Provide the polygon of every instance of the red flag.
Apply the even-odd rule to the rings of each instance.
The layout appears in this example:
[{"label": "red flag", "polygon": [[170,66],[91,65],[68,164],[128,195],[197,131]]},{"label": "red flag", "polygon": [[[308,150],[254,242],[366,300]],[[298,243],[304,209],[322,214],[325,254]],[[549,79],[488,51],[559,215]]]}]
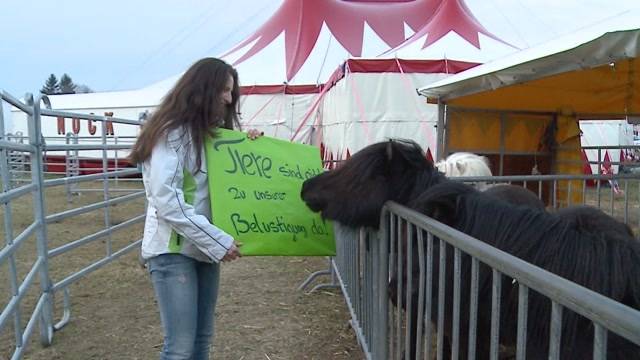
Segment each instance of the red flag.
[{"label": "red flag", "polygon": [[429,148],[427,148],[426,155],[427,160],[428,160],[432,163],[434,163],[434,160],[431,152]]}]

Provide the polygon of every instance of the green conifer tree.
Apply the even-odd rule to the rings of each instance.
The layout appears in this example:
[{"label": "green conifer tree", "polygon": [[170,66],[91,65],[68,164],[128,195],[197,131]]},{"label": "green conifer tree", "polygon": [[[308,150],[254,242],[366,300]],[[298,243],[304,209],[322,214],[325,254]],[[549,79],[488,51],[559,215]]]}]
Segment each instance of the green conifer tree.
[{"label": "green conifer tree", "polygon": [[58,93],[60,88],[56,77],[54,74],[50,74],[50,75],[46,81],[44,86],[41,88],[40,92],[43,94],[48,95],[52,95]]},{"label": "green conifer tree", "polygon": [[61,76],[60,80],[59,89],[59,94],[74,94],[76,89],[76,86],[69,75],[65,73]]}]

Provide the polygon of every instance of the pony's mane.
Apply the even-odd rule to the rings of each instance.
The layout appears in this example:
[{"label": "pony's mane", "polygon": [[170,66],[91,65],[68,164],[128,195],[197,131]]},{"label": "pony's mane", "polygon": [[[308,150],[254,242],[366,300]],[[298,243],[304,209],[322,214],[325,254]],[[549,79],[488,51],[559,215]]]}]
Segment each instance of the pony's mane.
[{"label": "pony's mane", "polygon": [[[449,180],[435,168],[434,164],[427,159],[423,150],[418,144],[410,140],[391,140],[392,147],[388,151],[394,155],[389,159],[392,165],[390,177],[394,177],[395,195],[390,200],[398,201],[404,205],[406,205],[426,190],[435,185]],[[394,167],[394,164],[402,164],[406,162],[410,166],[402,166]]]},{"label": "pony's mane", "polygon": [[382,144],[386,144],[388,148],[388,151],[392,151],[389,155],[389,160],[394,160],[394,153],[399,153],[403,158],[412,163],[418,164],[423,163],[426,165],[430,165],[433,167],[427,159],[423,150],[420,145],[415,142],[411,140],[405,139],[392,139],[387,143],[379,143]]},{"label": "pony's mane", "polygon": [[[394,195],[390,200],[399,201],[406,204],[409,200],[403,201],[406,196],[415,197],[431,186],[446,180],[444,176],[437,172],[433,164],[427,159],[423,150],[417,143],[411,140],[399,139],[394,139],[374,144],[363,149],[352,156],[348,165],[336,170],[343,171],[339,178],[345,182],[338,185],[348,189],[358,185],[352,179],[358,178],[365,179],[373,179],[380,176],[380,169],[384,168],[384,175],[389,181],[389,185],[393,186],[392,191]],[[403,174],[410,174],[410,176],[403,176]]]},{"label": "pony's mane", "polygon": [[[484,194],[476,192],[459,196],[456,205],[454,221],[454,227],[493,246],[503,250],[508,249],[512,255],[538,263],[547,259],[547,252],[554,252],[558,250],[571,251],[580,246],[579,234],[573,226],[559,218],[539,210],[514,205],[488,197]],[[541,240],[553,247],[555,249],[541,248],[538,245]]]},{"label": "pony's mane", "polygon": [[377,143],[364,148],[353,155],[345,164],[332,171],[337,173],[340,172],[340,178],[345,179],[344,187],[349,187],[348,183],[352,183],[351,179],[358,178],[371,178],[381,175],[377,172],[382,168],[385,168],[387,164],[403,159],[416,167],[433,167],[426,158],[420,146],[415,142],[408,140],[388,140],[390,141]]},{"label": "pony's mane", "polygon": [[[496,199],[478,191],[471,191],[468,186],[462,187],[452,181],[431,187],[417,201],[423,209],[431,202],[443,202],[443,197],[456,207],[445,221],[458,230],[522,259],[615,299],[621,300],[622,294],[609,294],[609,288],[624,288],[625,286],[613,286],[610,281],[627,278],[630,274],[622,272],[623,267],[620,261],[628,262],[633,258],[636,263],[640,263],[640,241],[617,230],[609,231],[618,222],[602,212],[607,227],[583,229],[575,222],[556,215],[528,207],[516,206]],[[607,287],[593,288],[592,284],[599,284]],[[602,269],[596,273],[592,269]],[[569,257],[574,260],[566,261]]]},{"label": "pony's mane", "polygon": [[[500,249],[508,249],[511,254],[565,277],[570,274],[574,282],[587,286],[591,283],[607,284],[606,279],[594,279],[598,276],[606,276],[612,279],[624,278],[626,274],[615,274],[620,268],[607,268],[607,264],[612,264],[611,258],[619,256],[620,249],[626,249],[640,261],[640,244],[631,237],[620,236],[620,232],[608,232],[606,228],[586,230],[559,216],[527,207],[516,206],[490,198],[479,192],[462,195],[457,203],[455,227]],[[566,258],[574,258],[570,263],[571,268],[585,269],[585,271],[576,273],[567,268]],[[601,273],[589,273],[588,269],[603,269]],[[608,292],[606,288],[592,289],[602,293]],[[615,293],[605,295],[615,297]],[[579,273],[581,278],[575,278]]]}]

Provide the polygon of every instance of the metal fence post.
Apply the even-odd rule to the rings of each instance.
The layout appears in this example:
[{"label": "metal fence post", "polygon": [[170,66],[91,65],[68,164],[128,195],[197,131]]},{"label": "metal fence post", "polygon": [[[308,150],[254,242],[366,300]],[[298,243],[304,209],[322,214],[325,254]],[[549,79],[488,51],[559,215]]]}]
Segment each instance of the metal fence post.
[{"label": "metal fence post", "polygon": [[34,218],[39,225],[36,234],[38,261],[40,264],[40,286],[43,294],[44,302],[43,312],[41,316],[40,328],[41,342],[45,346],[51,344],[53,334],[52,317],[52,305],[53,299],[51,291],[51,280],[49,274],[46,224],[45,215],[45,211],[43,165],[43,155],[44,145],[41,130],[40,101],[44,101],[47,105],[49,102],[48,97],[39,94],[35,101],[30,93],[26,95],[27,104],[33,106],[33,115],[28,117],[29,143],[35,147],[36,151],[31,156],[31,171],[32,183],[36,184],[36,190],[33,194]]},{"label": "metal fence post", "polygon": [[389,224],[390,220],[389,211],[384,207],[381,217],[380,225],[380,230],[376,233],[377,237],[374,242],[378,250],[378,264],[374,283],[375,289],[373,295],[375,300],[374,305],[373,333],[372,336],[373,342],[370,346],[373,360],[383,360],[387,358],[388,352],[388,292],[388,276],[389,272],[388,265],[390,233]]},{"label": "metal fence post", "polygon": [[[3,147],[0,151],[0,178],[2,182],[2,192],[6,192],[10,190],[12,185],[8,155],[9,151]],[[8,202],[2,204],[3,213],[4,233],[5,239],[4,246],[8,247],[12,246],[14,236],[11,204]],[[15,256],[10,256],[7,261],[9,266],[9,280],[11,287],[11,296],[17,296],[19,292],[19,286],[17,274]],[[21,311],[14,311],[14,328],[16,340],[16,344],[22,345],[22,339],[17,335],[21,325]],[[0,139],[4,140],[5,136],[5,131],[3,109],[4,102],[0,97]]]},{"label": "metal fence post", "polygon": [[[109,172],[108,164],[107,139],[107,122],[106,120],[102,122],[101,133],[101,139],[103,148],[102,151],[102,169],[104,177],[103,180],[103,200],[107,203],[110,199],[109,188],[110,186],[109,181],[109,177],[105,175]],[[104,220],[105,228],[110,228],[111,224],[111,215],[110,217],[111,210],[109,205],[104,208]],[[106,255],[108,256],[112,255],[112,236],[111,232],[107,235],[106,248]]]}]

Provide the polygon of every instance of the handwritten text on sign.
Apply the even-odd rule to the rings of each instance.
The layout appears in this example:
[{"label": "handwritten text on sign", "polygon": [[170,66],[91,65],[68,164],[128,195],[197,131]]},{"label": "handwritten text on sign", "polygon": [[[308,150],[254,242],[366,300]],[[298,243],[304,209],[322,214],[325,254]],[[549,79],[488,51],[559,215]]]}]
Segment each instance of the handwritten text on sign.
[{"label": "handwritten text on sign", "polygon": [[317,148],[266,137],[255,140],[249,140],[244,133],[219,129],[220,137],[207,140],[206,150],[213,217],[214,224],[229,233],[244,244],[241,250],[244,255],[335,255],[335,246],[331,223],[323,220],[317,214],[310,211],[300,198],[300,191],[303,181],[323,172]]}]

